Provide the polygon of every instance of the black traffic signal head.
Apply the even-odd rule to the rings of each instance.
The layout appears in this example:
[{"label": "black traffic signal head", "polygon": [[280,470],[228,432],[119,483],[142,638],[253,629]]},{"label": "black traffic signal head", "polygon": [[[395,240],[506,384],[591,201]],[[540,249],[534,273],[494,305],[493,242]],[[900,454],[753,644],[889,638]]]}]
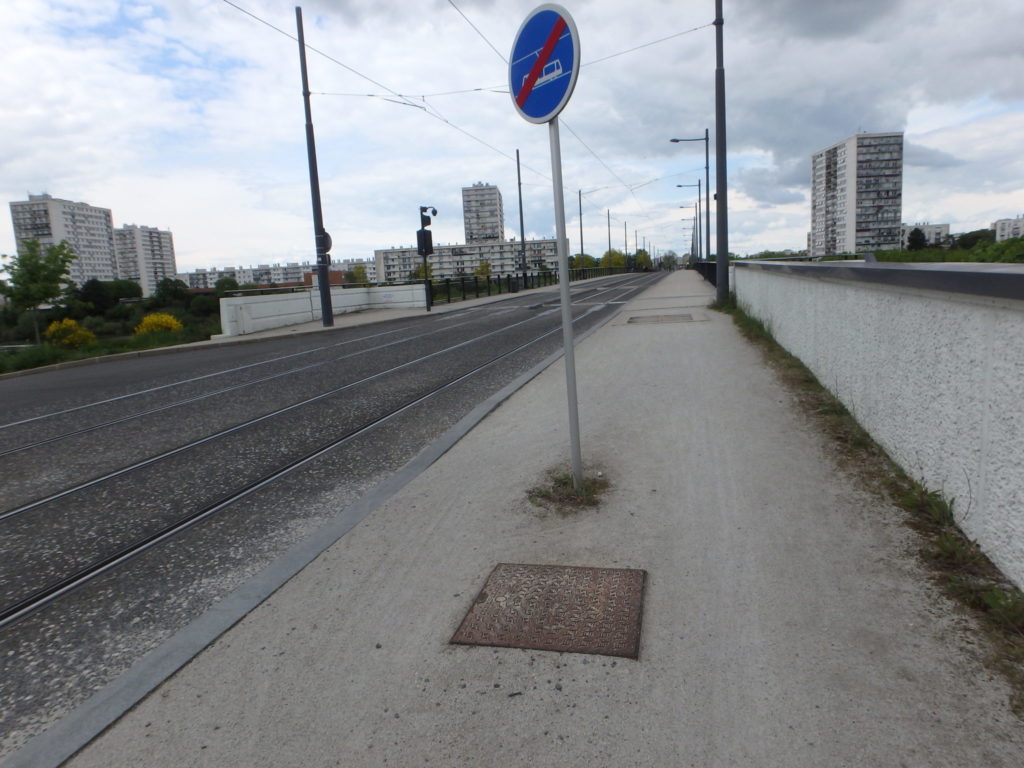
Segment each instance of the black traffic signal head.
[{"label": "black traffic signal head", "polygon": [[[429,206],[420,206],[420,210],[421,228],[427,228],[431,223],[431,216],[437,216],[437,209]],[[427,215],[428,209],[431,213],[431,215]]]}]

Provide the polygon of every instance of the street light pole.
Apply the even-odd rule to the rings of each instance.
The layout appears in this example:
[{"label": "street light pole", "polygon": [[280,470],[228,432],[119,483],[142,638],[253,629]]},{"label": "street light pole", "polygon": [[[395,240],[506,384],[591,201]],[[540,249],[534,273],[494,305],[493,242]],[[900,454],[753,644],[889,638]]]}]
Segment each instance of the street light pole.
[{"label": "street light pole", "polygon": [[612,249],[611,235],[610,220],[610,209],[607,209],[607,223],[608,245],[608,251],[610,252]]},{"label": "street light pole", "polygon": [[704,259],[710,258],[711,248],[710,200],[711,196],[710,187],[709,158],[709,132],[706,127],[704,136],[695,138],[671,138],[670,142],[675,143],[697,141],[703,141],[705,144],[705,204],[706,223],[705,230],[705,248]]},{"label": "street light pole", "polygon": [[[698,187],[698,197],[697,201],[698,211],[698,221],[697,225],[698,235],[698,240],[697,257],[699,261],[701,259],[700,250],[700,230],[699,213],[701,198],[701,182],[699,178],[697,184],[676,184],[677,188]],[[708,254],[706,252],[703,258],[708,258]]]},{"label": "street light pole", "polygon": [[717,302],[721,306],[726,304],[729,294],[728,253],[727,173],[726,160],[727,145],[726,134],[725,76],[724,71],[723,38],[724,19],[722,9],[722,0],[716,0],[716,18],[714,22],[716,29],[716,69],[715,73],[716,111],[716,175],[717,255],[716,274]]},{"label": "street light pole", "polygon": [[312,120],[304,38],[304,33],[301,8],[296,6],[297,39],[299,46],[301,77],[305,116],[305,127],[316,253],[318,282],[323,327],[333,327],[334,321],[329,278],[330,252],[332,245],[331,237],[324,228],[316,152],[314,130]]},{"label": "street light pole", "polygon": [[583,235],[582,208],[582,191],[578,190],[579,199],[580,241],[580,256],[582,257],[584,252]]}]

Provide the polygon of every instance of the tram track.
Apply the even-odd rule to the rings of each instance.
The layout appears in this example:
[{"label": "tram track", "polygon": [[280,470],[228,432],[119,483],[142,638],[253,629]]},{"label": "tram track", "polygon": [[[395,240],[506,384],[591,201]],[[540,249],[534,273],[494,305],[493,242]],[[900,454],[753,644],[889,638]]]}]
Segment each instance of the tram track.
[{"label": "tram track", "polygon": [[[474,318],[452,325],[450,321],[460,315],[472,314],[481,308],[466,308],[438,316],[438,322],[447,324],[429,331],[365,349],[346,355],[293,368],[263,377],[180,400],[46,438],[0,450],[0,458],[127,421],[262,383],[322,367],[329,364],[413,341],[470,324]],[[33,424],[95,408],[240,372],[338,348],[405,331],[409,326],[403,325],[397,328],[309,349],[177,381],[18,420],[0,425],[0,433],[6,430]],[[629,284],[633,280],[626,277],[610,287],[587,287],[573,293],[573,302],[587,300]],[[498,310],[508,312],[540,305],[527,305],[521,303]]]},{"label": "tram track", "polygon": [[[384,377],[262,423],[290,424],[290,434],[255,426],[0,521],[0,592],[13,574],[19,585],[1,597],[0,656],[8,662],[0,683],[0,731],[11,735],[0,743],[0,755],[60,717],[190,623],[219,614],[218,602],[258,583],[257,573],[291,560],[295,550],[341,524],[341,534],[363,518],[371,500],[437,449],[439,438],[496,393],[558,355],[560,344],[555,295],[532,294],[369,328],[351,328],[227,347],[218,355],[208,348],[180,355],[135,358],[110,365],[61,370],[0,383],[0,395],[16,392],[4,420],[30,431],[71,432],[69,420],[111,421],[126,414],[116,409],[137,411],[235,385],[231,376],[259,378],[310,362],[343,344],[376,346],[373,341],[478,319],[477,333],[460,327],[441,345],[430,338],[315,369],[237,390],[248,395],[229,404],[215,397],[0,458],[0,484],[28,473],[53,476],[39,481],[41,493],[21,497],[24,505],[82,483],[50,483],[63,461],[88,453],[78,469],[101,468],[105,471],[62,473],[84,481],[191,442],[277,408],[320,385],[331,389],[401,365],[499,324],[510,325],[528,312],[541,326],[527,324]],[[619,306],[659,278],[655,275],[628,275],[572,289],[577,336],[603,322]],[[20,428],[0,429],[7,447],[25,436]],[[84,536],[92,542],[76,553]],[[11,552],[20,562],[5,565]]]},{"label": "tram track", "polygon": [[169,458],[278,417],[362,385],[370,383],[397,372],[494,336],[507,330],[530,322],[543,316],[536,315],[510,326],[483,334],[360,379],[259,416],[167,451],[63,490],[51,495],[0,513],[0,522],[53,502],[88,488],[165,460]]},{"label": "tram track", "polygon": [[[23,528],[36,532],[51,527],[49,548],[61,551],[58,559],[68,560],[59,576],[46,579],[44,584],[31,583],[32,564],[19,557],[11,558],[9,570],[0,566],[0,580],[6,585],[0,607],[0,629],[81,585],[205,519],[225,507],[365,433],[472,376],[558,332],[558,326],[546,330],[463,371],[453,374],[424,393],[417,394],[325,441],[289,452],[284,461],[251,477],[241,473],[242,484],[171,519],[154,505],[152,524],[146,525],[137,514],[126,527],[131,534],[128,541],[116,540],[98,556],[91,555],[86,563],[69,555],[68,548],[59,545],[80,522],[79,517],[101,516],[106,520],[111,508],[95,501],[105,496],[118,499],[126,488],[125,477],[231,436],[289,416],[301,409],[426,364],[431,361],[536,322],[545,323],[557,310],[539,305],[519,304],[506,310],[537,309],[526,318],[477,335],[223,429],[0,513],[0,539],[13,543],[30,543],[24,530],[9,536],[7,525],[32,512],[33,520]],[[374,351],[378,351],[468,324],[469,320],[378,345],[324,361],[318,361],[145,411],[131,414],[67,434],[77,435],[181,405],[190,404],[229,391],[280,378]],[[582,321],[607,303],[599,298],[617,291],[632,292],[636,279],[629,279],[575,293],[576,304],[597,302],[583,309],[573,322]],[[93,496],[81,505],[67,505],[68,498],[93,489]],[[319,347],[317,352],[366,339],[360,339]],[[109,492],[101,490],[115,481],[122,481]],[[51,438],[36,445],[58,442],[59,438]],[[107,526],[116,527],[117,516]],[[254,364],[232,369],[251,369]]]},{"label": "tram track", "polygon": [[[346,434],[318,447],[301,457],[295,459],[241,488],[232,491],[213,503],[193,511],[147,536],[119,549],[65,577],[40,589],[12,604],[0,606],[0,629],[37,610],[63,595],[156,546],[171,537],[178,534],[259,489],[298,469],[324,454],[345,444],[360,435],[393,418],[502,360],[561,331],[556,327],[504,352],[390,411],[359,426]],[[587,310],[578,319],[583,319],[595,310]]]}]

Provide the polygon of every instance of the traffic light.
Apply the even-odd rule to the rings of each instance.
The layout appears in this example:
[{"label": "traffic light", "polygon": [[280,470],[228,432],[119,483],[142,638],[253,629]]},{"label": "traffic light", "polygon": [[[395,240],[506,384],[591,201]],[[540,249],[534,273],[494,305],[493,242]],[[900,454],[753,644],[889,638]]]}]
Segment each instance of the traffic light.
[{"label": "traffic light", "polygon": [[421,206],[420,210],[421,228],[425,228],[431,225],[431,216],[426,214],[427,210],[431,210],[431,215],[436,216],[437,214],[436,208],[432,208],[427,206]]},{"label": "traffic light", "polygon": [[[421,227],[417,232],[417,253],[422,256],[427,256],[433,254],[432,237],[432,233],[427,228],[431,223],[431,216],[436,216],[437,212],[436,208],[421,205],[420,210]],[[426,215],[429,209],[431,215]]]}]

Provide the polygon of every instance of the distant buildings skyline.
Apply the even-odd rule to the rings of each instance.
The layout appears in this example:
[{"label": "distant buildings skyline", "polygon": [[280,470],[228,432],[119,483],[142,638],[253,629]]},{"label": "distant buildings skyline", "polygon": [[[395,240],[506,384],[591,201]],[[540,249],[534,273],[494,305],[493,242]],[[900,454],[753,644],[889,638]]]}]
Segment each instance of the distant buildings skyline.
[{"label": "distant buildings skyline", "polygon": [[112,210],[86,203],[56,198],[46,192],[38,195],[29,194],[28,200],[9,202],[18,254],[24,253],[24,241],[37,240],[44,246],[67,242],[76,256],[69,267],[69,279],[79,287],[91,279],[106,281],[118,279],[129,279],[139,283],[145,297],[153,294],[160,279],[174,276],[176,272],[173,238],[171,231],[133,224],[114,230]]},{"label": "distant buildings skyline", "polygon": [[[504,237],[504,215],[502,197],[497,186],[478,181],[471,186],[462,188],[465,244],[434,245],[434,252],[428,259],[432,275],[436,280],[474,274],[485,261],[494,275],[514,272],[526,267],[534,269],[558,269],[556,242],[554,238],[528,241],[524,244]],[[384,282],[406,281],[423,264],[423,257],[419,256],[415,246],[397,248],[375,249],[374,254],[377,277]]]}]

